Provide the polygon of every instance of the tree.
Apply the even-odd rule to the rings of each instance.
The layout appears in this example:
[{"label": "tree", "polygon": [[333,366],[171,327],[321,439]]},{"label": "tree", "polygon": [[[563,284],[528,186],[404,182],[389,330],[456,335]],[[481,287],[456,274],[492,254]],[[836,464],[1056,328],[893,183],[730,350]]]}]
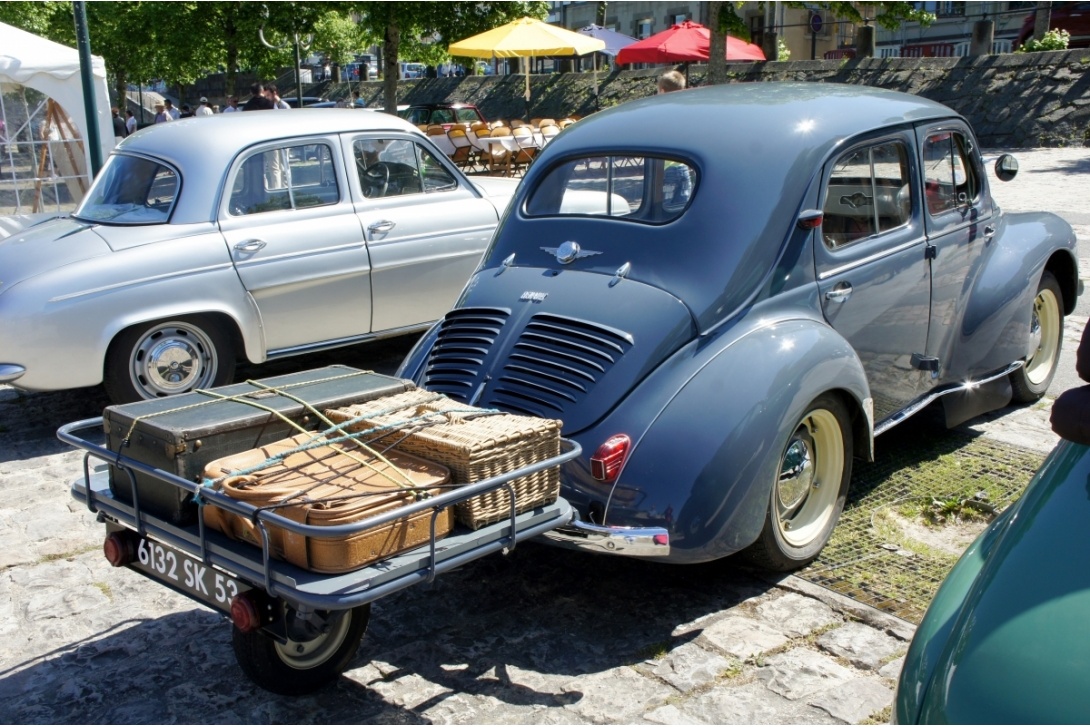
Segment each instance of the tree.
[{"label": "tree", "polygon": [[396,113],[399,72],[398,60],[402,57],[437,62],[446,55],[445,48],[450,43],[474,35],[523,16],[543,18],[547,15],[547,3],[536,0],[525,2],[477,2],[461,0],[456,2],[435,3],[429,2],[362,2],[354,5],[360,14],[365,34],[383,39],[384,108],[389,113]]}]

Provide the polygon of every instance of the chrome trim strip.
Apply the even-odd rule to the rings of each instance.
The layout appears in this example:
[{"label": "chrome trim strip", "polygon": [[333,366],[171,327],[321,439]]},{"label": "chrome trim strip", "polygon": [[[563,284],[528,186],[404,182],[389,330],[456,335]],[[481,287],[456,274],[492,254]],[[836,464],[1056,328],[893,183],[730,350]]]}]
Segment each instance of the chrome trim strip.
[{"label": "chrome trim strip", "polygon": [[267,352],[265,360],[272,360],[302,354],[334,349],[346,346],[395,337],[428,330],[436,321],[430,321],[425,323],[393,329],[385,330],[378,334],[372,333],[292,347],[279,349]]},{"label": "chrome trim strip", "polygon": [[14,364],[0,364],[0,384],[5,384],[10,383],[20,378],[26,371],[24,367]]},{"label": "chrome trim strip", "polygon": [[937,399],[948,394],[961,392],[970,390],[978,386],[1001,378],[1024,366],[1024,361],[1016,361],[999,371],[978,380],[960,384],[955,384],[943,389],[931,392],[878,424],[874,429],[874,437],[879,435],[913,415]]},{"label": "chrome trim strip", "polygon": [[[636,527],[600,526],[574,519],[568,524],[543,534],[544,538],[554,544],[571,548],[639,557],[655,557],[668,556],[670,552],[668,531],[664,528],[650,527]],[[655,543],[655,536],[666,539],[666,544]]]},{"label": "chrome trim strip", "polygon": [[895,254],[926,242],[927,238],[923,237],[919,237],[892,248],[882,250],[859,260],[854,261],[845,264],[840,267],[818,274],[818,280],[824,280],[855,268],[885,257]]},{"label": "chrome trim strip", "polygon": [[233,264],[228,262],[204,267],[168,273],[136,279],[71,293],[55,297],[49,300],[50,303],[56,303],[80,297],[97,294],[109,291],[142,285],[168,279],[173,279],[228,269],[233,269]]}]

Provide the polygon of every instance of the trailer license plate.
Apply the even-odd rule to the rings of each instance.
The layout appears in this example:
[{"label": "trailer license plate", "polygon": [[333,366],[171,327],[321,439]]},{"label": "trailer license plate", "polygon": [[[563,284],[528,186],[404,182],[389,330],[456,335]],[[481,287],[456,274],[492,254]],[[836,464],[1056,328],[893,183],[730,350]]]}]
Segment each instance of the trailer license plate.
[{"label": "trailer license plate", "polygon": [[252,588],[223,571],[203,563],[182,551],[144,537],[139,537],[137,544],[136,560],[129,566],[157,581],[218,610],[229,613],[231,598]]}]

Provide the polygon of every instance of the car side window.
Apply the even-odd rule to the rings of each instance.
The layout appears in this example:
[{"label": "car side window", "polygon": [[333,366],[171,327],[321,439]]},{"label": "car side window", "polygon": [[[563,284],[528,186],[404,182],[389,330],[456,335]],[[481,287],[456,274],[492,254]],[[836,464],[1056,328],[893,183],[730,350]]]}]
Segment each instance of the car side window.
[{"label": "car side window", "polygon": [[922,147],[924,178],[924,188],[928,212],[933,216],[970,204],[979,197],[980,184],[970,159],[970,146],[965,136],[957,132],[937,132],[927,136]]},{"label": "car side window", "polygon": [[432,113],[429,123],[435,124],[452,123],[454,119],[451,110],[447,109],[435,109]]},{"label": "car side window", "polygon": [[447,191],[457,188],[457,181],[432,153],[410,140],[402,139],[359,139],[353,145],[357,171],[364,197],[371,199]]},{"label": "car side window", "polygon": [[302,209],[336,204],[341,197],[330,147],[324,143],[304,145],[263,150],[249,157],[237,168],[232,186],[229,208],[230,214],[237,216],[256,214],[277,210]]},{"label": "car side window", "polygon": [[471,123],[482,120],[479,114],[475,109],[463,108],[455,109],[456,119],[458,123]]},{"label": "car side window", "polygon": [[540,182],[530,196],[526,206],[526,214],[532,217],[578,215],[618,217],[640,222],[659,223],[669,222],[682,214],[692,198],[697,177],[695,169],[683,160],[655,157],[629,156],[606,156],[574,159],[557,166]]},{"label": "car side window", "polygon": [[827,185],[823,207],[822,235],[826,246],[835,249],[902,226],[910,221],[912,206],[912,190],[910,181],[908,148],[901,140],[882,142],[848,151],[835,162]]}]

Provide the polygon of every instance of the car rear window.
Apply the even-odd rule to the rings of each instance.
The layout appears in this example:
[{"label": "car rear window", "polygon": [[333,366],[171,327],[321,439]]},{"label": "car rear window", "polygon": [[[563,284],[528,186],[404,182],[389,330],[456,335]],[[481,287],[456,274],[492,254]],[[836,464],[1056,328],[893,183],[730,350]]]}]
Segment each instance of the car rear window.
[{"label": "car rear window", "polygon": [[171,167],[150,159],[125,155],[114,155],[110,159],[74,216],[79,219],[102,223],[125,225],[137,225],[160,224],[168,221],[180,186],[180,177]]},{"label": "car rear window", "polygon": [[547,174],[539,183],[526,204],[526,214],[531,217],[550,216],[584,216],[617,218],[646,223],[663,223],[672,221],[681,215],[693,198],[697,180],[696,170],[685,161],[672,158],[626,155],[577,158],[561,163]]}]

